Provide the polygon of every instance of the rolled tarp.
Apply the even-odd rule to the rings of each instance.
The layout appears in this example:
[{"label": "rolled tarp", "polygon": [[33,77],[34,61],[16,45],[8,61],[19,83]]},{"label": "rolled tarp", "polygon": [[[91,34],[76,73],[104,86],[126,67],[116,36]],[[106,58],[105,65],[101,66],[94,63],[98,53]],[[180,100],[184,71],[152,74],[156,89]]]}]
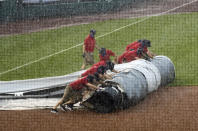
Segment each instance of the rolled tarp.
[{"label": "rolled tarp", "polygon": [[108,113],[116,110],[123,109],[124,109],[130,106],[135,105],[140,101],[145,98],[147,94],[152,92],[156,90],[161,86],[164,86],[168,84],[174,80],[175,76],[175,69],[173,64],[169,58],[164,56],[157,56],[155,57],[149,61],[143,59],[137,60],[127,63],[117,65],[116,64],[115,69],[120,72],[116,74],[115,73],[112,80],[107,80],[105,81],[106,85],[93,95],[87,102],[92,104],[94,108],[93,109],[94,111],[102,113]]},{"label": "rolled tarp", "polygon": [[170,83],[175,79],[175,69],[174,65],[170,59],[166,56],[157,56],[153,59],[152,59],[151,63],[157,67],[160,73],[161,77],[161,82],[160,86],[165,86]]},{"label": "rolled tarp", "polygon": [[130,100],[134,101],[138,101],[145,97],[146,95],[147,94],[152,92],[157,89],[161,86],[163,86],[167,85],[174,80],[175,76],[175,70],[174,66],[172,62],[168,57],[164,56],[156,56],[150,61],[149,61],[142,59],[141,60],[137,60],[124,64],[122,64],[118,65],[114,68],[121,72],[117,74],[114,75],[112,81],[118,83],[124,90]]}]

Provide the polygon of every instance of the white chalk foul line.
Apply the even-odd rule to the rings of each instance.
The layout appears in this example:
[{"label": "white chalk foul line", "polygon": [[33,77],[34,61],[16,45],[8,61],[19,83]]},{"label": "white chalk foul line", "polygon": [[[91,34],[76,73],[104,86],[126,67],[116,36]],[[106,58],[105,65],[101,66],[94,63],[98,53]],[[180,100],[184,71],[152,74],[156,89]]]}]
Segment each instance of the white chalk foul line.
[{"label": "white chalk foul line", "polygon": [[[164,12],[155,14],[156,15],[150,15],[142,19],[135,22],[122,27],[116,29],[110,32],[104,34],[97,37],[95,38],[97,39],[113,33],[125,28],[131,26],[142,22],[154,16],[159,16],[170,12],[185,6],[193,3],[198,1],[198,0],[194,0],[188,3],[183,4],[174,8],[168,10]],[[0,73],[0,77],[2,75],[10,72],[21,68],[32,64],[48,58],[59,54],[69,50],[77,47],[82,45],[84,43],[79,43],[81,44],[78,44],[69,48],[65,49],[50,55],[46,56],[43,57],[34,61],[29,62],[25,64],[11,69]]]}]

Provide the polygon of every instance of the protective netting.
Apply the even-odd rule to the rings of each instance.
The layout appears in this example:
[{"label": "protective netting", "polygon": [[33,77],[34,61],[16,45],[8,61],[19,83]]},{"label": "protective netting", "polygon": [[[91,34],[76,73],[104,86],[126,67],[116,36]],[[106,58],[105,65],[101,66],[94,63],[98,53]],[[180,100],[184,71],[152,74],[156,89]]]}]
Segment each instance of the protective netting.
[{"label": "protective netting", "polygon": [[36,1],[37,2],[14,0],[8,0],[4,1],[0,1],[0,21],[12,21],[28,19],[33,19],[47,17],[63,17],[76,15],[97,14],[106,13],[106,12],[119,10],[125,6],[129,4],[137,2],[141,2],[143,0],[107,0],[99,1],[101,0],[91,1],[73,1],[69,2],[65,1],[56,1],[52,2]]}]

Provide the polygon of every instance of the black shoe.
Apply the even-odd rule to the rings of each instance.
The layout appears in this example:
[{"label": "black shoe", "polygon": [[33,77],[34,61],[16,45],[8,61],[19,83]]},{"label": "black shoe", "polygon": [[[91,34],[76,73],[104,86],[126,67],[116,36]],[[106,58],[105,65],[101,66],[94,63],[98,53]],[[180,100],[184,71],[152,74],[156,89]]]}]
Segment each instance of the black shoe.
[{"label": "black shoe", "polygon": [[67,111],[67,110],[64,105],[60,105],[61,110],[63,111]]},{"label": "black shoe", "polygon": [[67,104],[65,107],[66,110],[73,111],[73,104]]},{"label": "black shoe", "polygon": [[58,113],[57,109],[51,109],[51,113]]}]

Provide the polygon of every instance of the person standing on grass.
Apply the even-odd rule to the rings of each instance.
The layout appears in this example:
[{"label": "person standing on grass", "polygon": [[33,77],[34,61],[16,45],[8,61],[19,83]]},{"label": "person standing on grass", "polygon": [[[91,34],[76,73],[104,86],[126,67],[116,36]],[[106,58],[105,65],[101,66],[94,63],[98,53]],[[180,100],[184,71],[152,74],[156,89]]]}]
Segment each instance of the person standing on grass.
[{"label": "person standing on grass", "polygon": [[93,53],[95,48],[97,48],[99,50],[98,46],[96,45],[95,36],[96,32],[93,28],[92,30],[91,28],[90,33],[86,38],[84,41],[83,48],[83,60],[84,58],[83,64],[81,68],[81,69],[85,69],[88,64],[93,65],[94,63],[94,55]]}]

